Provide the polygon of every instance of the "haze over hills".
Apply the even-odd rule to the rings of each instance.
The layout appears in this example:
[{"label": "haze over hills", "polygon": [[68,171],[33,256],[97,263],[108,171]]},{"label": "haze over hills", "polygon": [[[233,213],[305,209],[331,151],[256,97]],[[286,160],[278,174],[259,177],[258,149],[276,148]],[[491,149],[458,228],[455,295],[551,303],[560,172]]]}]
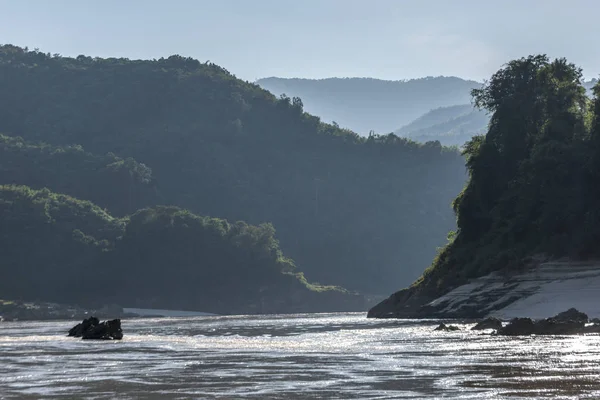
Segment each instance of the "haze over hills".
[{"label": "haze over hills", "polygon": [[[413,281],[445,242],[447,233],[456,226],[449,202],[465,183],[464,161],[458,151],[433,143],[421,145],[391,134],[366,138],[326,123],[304,111],[302,99],[285,97],[278,99],[258,86],[241,81],[220,66],[178,56],[153,60],[106,59],[83,56],[68,58],[5,45],[0,48],[0,129],[3,133],[0,184],[27,185],[34,189],[48,188],[54,193],[43,196],[61,199],[61,193],[101,205],[111,218],[139,218],[137,227],[145,229],[140,243],[106,239],[109,247],[136,243],[151,246],[161,227],[181,222],[172,233],[181,240],[166,241],[164,251],[173,253],[173,258],[164,260],[165,275],[196,276],[224,268],[243,268],[243,256],[264,258],[271,267],[262,283],[277,283],[282,265],[294,265],[294,273],[305,272],[307,281],[340,286],[366,293],[385,293]],[[217,221],[228,228],[202,240],[223,239],[224,250],[238,231],[248,232],[235,243],[247,252],[233,260],[216,253],[197,253],[184,247],[197,245],[193,236],[204,229],[199,219]],[[338,308],[346,304],[334,289],[321,289],[297,278],[304,290],[331,293]],[[233,272],[230,281],[223,281],[223,296],[230,296],[245,280]],[[50,216],[51,220],[64,221],[66,229],[85,231],[76,223]],[[141,206],[153,210],[162,205],[179,207],[140,213]],[[30,196],[16,196],[26,209]],[[201,281],[197,287],[200,291],[211,281]],[[202,270],[188,275],[188,268]],[[260,280],[251,287],[260,290]]]},{"label": "haze over hills", "polygon": [[[380,133],[394,132],[398,136],[409,138],[418,142],[439,141],[442,145],[453,146],[461,146],[473,136],[485,132],[490,118],[486,111],[475,109],[471,102],[471,89],[480,87],[482,83],[453,77],[432,77],[403,81],[388,81],[369,78],[330,78],[322,80],[277,78],[272,77],[258,80],[258,84],[277,95],[298,96],[302,98],[306,109],[330,122],[334,121],[343,127],[354,130],[364,136],[371,130]],[[597,80],[582,81],[583,86],[591,97],[591,89]]]},{"label": "haze over hills", "polygon": [[484,133],[489,122],[489,116],[487,112],[482,110],[476,109],[472,104],[466,104],[447,107],[442,107],[434,109],[416,119],[409,124],[399,129],[395,133],[399,136],[406,137],[419,142],[438,141],[443,145],[454,145],[461,146],[475,135]]},{"label": "haze over hills", "polygon": [[296,96],[301,98],[307,111],[319,116],[328,122],[336,122],[342,127],[353,130],[361,135],[365,136],[372,130],[378,133],[390,133],[411,122],[432,109],[469,103],[471,99],[470,90],[482,86],[479,82],[453,77],[444,77],[440,76],[400,81],[390,81],[368,78],[335,78],[319,79],[279,78],[275,77],[260,79],[255,83],[277,95],[285,94],[291,97]]}]

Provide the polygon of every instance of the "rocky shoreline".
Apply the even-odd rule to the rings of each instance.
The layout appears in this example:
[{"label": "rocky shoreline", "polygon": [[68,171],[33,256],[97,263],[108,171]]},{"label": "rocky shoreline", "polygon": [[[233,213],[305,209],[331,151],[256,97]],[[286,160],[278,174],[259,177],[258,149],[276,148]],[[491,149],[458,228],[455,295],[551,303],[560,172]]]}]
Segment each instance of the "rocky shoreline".
[{"label": "rocky shoreline", "polygon": [[369,310],[368,318],[397,318],[480,319],[488,317],[496,317],[506,321],[518,317],[528,317],[536,319],[548,318],[563,310],[573,307],[586,313],[592,318],[600,318],[600,309],[597,305],[600,301],[600,261],[579,262],[573,261],[555,261],[541,263],[525,270],[510,275],[506,275],[496,272],[477,278],[443,293],[422,290],[417,286],[398,291]]},{"label": "rocky shoreline", "polygon": [[[478,322],[475,326],[471,327],[470,330],[480,331],[490,330],[492,335],[501,336],[562,335],[571,335],[600,334],[600,320],[596,319],[590,319],[588,315],[574,308],[571,308],[552,317],[543,319],[533,319],[525,317],[521,317],[513,318],[505,324],[499,319],[494,317],[490,317]],[[451,332],[462,331],[461,327],[454,325],[448,325],[442,323],[434,329],[434,331]]]}]

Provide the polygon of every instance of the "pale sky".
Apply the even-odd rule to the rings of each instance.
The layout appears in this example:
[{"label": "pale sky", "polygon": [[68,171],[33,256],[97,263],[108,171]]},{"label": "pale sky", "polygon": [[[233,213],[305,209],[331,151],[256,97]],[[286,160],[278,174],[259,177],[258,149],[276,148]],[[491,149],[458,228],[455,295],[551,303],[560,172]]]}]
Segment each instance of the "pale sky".
[{"label": "pale sky", "polygon": [[265,0],[0,0],[0,44],[13,44],[71,56],[82,54],[101,57],[156,58],[178,54],[216,63],[243,79],[252,81],[268,76],[317,78],[332,77],[370,77],[394,80],[427,76],[450,75],[479,80],[487,78],[503,64],[511,59],[535,53],[545,53],[552,57],[563,56],[582,67],[587,78],[600,75],[600,53],[597,48],[600,37],[600,0]]}]

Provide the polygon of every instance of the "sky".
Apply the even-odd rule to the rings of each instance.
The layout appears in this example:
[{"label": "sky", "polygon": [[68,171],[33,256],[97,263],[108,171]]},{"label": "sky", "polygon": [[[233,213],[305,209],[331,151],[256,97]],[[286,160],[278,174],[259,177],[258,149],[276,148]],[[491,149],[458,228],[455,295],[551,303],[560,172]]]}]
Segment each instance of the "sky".
[{"label": "sky", "polygon": [[0,44],[12,44],[70,56],[82,54],[101,57],[158,58],[178,54],[221,65],[240,78],[251,81],[269,76],[313,78],[340,77],[369,77],[392,80],[444,75],[479,80],[487,79],[507,61],[532,54],[545,53],[552,57],[564,57],[583,68],[587,79],[600,75],[600,52],[596,51],[600,34],[600,25],[596,21],[600,11],[600,1],[596,0],[374,0],[46,0],[0,0]]}]

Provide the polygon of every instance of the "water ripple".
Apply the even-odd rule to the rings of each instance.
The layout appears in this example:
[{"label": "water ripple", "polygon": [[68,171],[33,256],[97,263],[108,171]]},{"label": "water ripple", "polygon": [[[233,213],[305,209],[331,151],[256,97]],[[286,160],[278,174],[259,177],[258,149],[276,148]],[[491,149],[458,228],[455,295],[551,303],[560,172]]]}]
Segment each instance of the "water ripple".
[{"label": "water ripple", "polygon": [[214,399],[307,399],[311,398],[354,399],[449,398],[476,399],[600,398],[600,336],[502,338],[468,331],[465,324],[463,331],[447,333],[432,332],[435,321],[367,320],[362,313],[301,315],[170,318],[123,321],[125,340],[118,342],[93,342],[67,338],[64,334],[74,322],[13,322],[0,324],[0,398],[39,399],[43,398],[130,399],[186,399],[191,398]]}]

